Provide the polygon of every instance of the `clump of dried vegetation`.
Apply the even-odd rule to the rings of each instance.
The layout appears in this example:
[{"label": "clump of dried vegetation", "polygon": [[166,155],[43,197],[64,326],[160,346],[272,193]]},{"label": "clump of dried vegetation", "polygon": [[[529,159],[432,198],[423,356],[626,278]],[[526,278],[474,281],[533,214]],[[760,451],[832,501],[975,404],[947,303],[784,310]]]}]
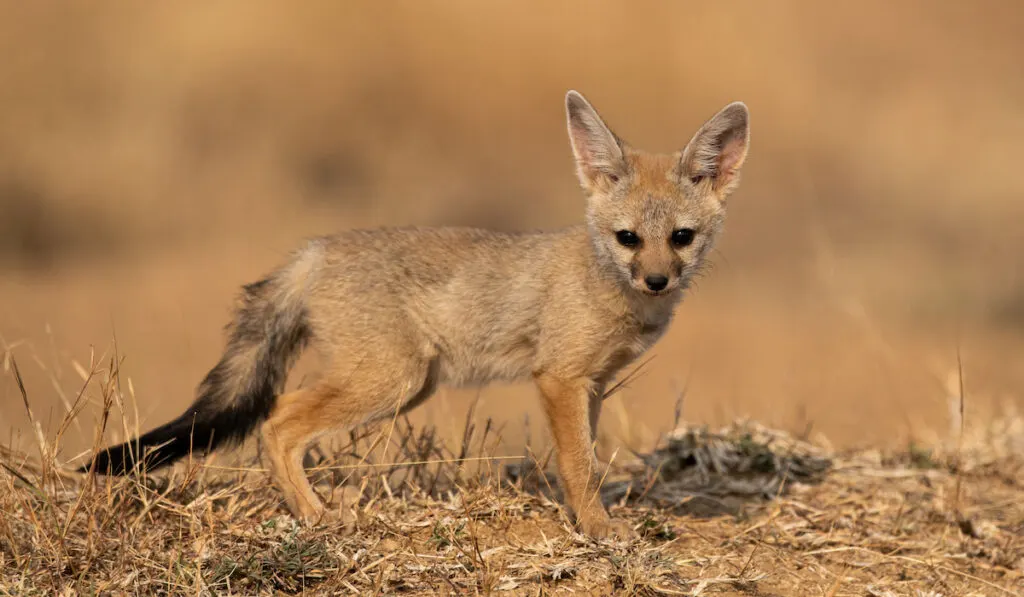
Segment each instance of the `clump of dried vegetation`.
[{"label": "clump of dried vegetation", "polygon": [[[182,463],[166,472],[112,479],[67,473],[59,462],[61,437],[87,402],[98,402],[113,423],[125,409],[115,358],[107,366],[81,372],[86,382],[52,441],[37,433],[38,453],[0,451],[0,595],[122,594],[363,594],[550,593],[702,595],[1020,595],[1024,589],[1024,419],[1012,414],[960,433],[952,445],[914,446],[897,452],[861,451],[845,453],[743,420],[719,430],[682,425],[651,451],[609,467],[602,491],[613,516],[628,520],[640,537],[631,541],[593,541],[574,531],[547,466],[550,453],[512,459],[493,456],[494,434],[489,423],[477,425],[468,417],[461,445],[449,449],[431,429],[416,429],[403,418],[350,437],[340,446],[315,448],[307,462],[325,499],[357,513],[354,529],[329,525],[299,526],[284,510],[278,492],[267,483],[256,449]],[[8,352],[4,368],[16,378],[28,411],[32,405]]]}]

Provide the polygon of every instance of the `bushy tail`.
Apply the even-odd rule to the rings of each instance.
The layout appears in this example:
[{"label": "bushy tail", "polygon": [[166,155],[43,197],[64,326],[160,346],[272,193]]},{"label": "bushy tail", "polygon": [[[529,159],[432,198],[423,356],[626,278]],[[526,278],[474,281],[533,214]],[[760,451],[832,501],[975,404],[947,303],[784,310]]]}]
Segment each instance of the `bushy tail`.
[{"label": "bushy tail", "polygon": [[178,418],[133,440],[98,453],[90,464],[84,466],[79,470],[86,473],[92,467],[100,474],[122,475],[140,466],[151,469],[170,464],[194,451],[200,453],[222,446],[240,443],[257,425],[269,416],[277,395],[283,391],[287,373],[310,336],[302,294],[286,270],[261,281],[245,286],[235,317],[228,327],[228,342],[222,358],[209,372],[199,386],[194,403]]}]

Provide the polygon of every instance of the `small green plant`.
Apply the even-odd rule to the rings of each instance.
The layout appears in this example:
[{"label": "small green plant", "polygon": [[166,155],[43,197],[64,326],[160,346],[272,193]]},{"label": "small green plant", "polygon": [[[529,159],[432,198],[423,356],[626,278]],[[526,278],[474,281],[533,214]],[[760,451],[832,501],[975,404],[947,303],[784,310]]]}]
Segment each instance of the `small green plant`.
[{"label": "small green plant", "polygon": [[435,523],[429,541],[439,550],[450,546],[458,542],[464,535],[465,521],[461,521],[454,525],[450,518],[445,518]]},{"label": "small green plant", "polygon": [[931,470],[941,468],[940,464],[936,459],[932,449],[923,446],[911,440],[908,446],[908,453],[909,465],[913,468]]},{"label": "small green plant", "polygon": [[663,517],[656,516],[653,512],[646,512],[641,520],[640,529],[641,536],[648,539],[667,540],[671,540],[676,538],[677,534]]}]

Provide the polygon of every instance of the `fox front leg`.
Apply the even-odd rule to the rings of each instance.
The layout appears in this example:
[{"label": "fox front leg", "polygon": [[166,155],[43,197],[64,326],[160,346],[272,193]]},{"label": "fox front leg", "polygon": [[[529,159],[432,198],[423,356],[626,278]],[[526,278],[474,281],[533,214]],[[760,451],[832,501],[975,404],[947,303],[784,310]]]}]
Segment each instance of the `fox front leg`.
[{"label": "fox front leg", "polygon": [[612,536],[628,538],[636,535],[626,522],[611,520],[600,499],[598,467],[592,444],[591,417],[590,407],[593,384],[587,379],[566,380],[547,374],[539,374],[535,379],[541,395],[544,408],[556,445],[559,476],[566,495],[566,501],[575,514],[577,523],[584,534],[597,539]]}]

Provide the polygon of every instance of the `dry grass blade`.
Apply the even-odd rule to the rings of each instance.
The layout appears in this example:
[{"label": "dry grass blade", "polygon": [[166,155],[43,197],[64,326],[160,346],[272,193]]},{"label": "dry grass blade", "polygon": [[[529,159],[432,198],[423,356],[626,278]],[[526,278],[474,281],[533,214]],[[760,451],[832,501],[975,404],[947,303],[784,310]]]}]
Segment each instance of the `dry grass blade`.
[{"label": "dry grass blade", "polygon": [[629,385],[629,383],[633,381],[641,375],[643,368],[653,360],[654,355],[651,355],[637,365],[611,387],[604,392],[603,400],[606,400]]}]

